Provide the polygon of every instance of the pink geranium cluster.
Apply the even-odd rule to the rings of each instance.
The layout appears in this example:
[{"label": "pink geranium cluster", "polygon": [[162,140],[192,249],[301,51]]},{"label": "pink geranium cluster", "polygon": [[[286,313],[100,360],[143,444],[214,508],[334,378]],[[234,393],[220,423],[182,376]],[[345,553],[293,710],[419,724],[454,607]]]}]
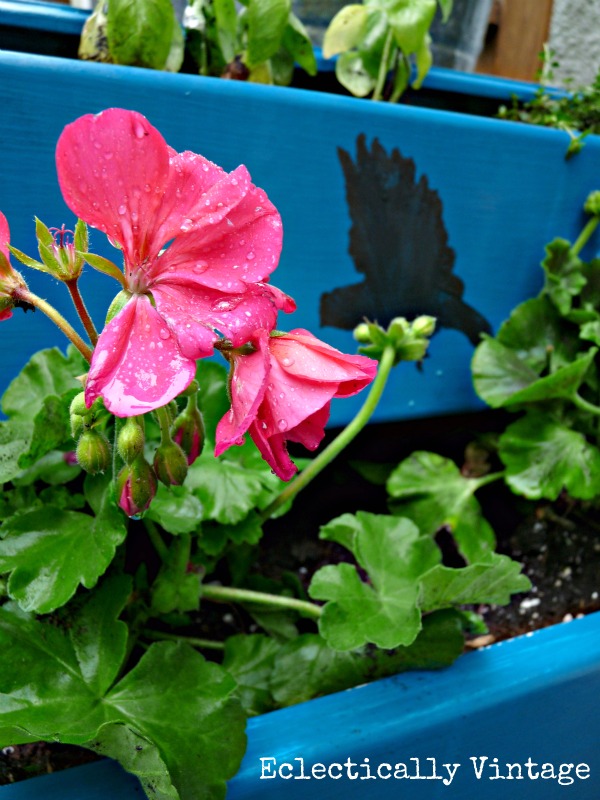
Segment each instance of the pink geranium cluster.
[{"label": "pink geranium cluster", "polygon": [[247,431],[275,472],[287,480],[296,470],[286,453],[286,441],[296,441],[313,450],[322,439],[331,399],[356,393],[374,378],[377,363],[363,356],[345,356],[301,329],[286,335],[275,332],[278,311],[291,312],[296,308],[293,300],[267,282],[278,263],[283,239],[280,215],[262,190],[253,185],[244,165],[229,173],[196,153],[174,151],[140,113],[112,108],[98,115],[85,115],[63,129],[56,152],[59,183],[66,203],[79,218],[105,233],[121,251],[124,263],[123,290],[94,350],[84,393],[88,408],[101,395],[107,408],[118,417],[137,416],[165,405],[187,388],[195,376],[197,360],[212,354],[216,345],[232,364],[230,387],[232,407],[217,428],[216,454],[241,441]]}]

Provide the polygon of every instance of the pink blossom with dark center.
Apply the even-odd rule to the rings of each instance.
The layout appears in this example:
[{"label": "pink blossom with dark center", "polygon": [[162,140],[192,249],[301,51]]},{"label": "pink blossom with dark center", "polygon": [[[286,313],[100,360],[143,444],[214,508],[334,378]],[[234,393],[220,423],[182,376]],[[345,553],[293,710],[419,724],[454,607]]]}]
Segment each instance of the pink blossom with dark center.
[{"label": "pink blossom with dark center", "polygon": [[230,383],[231,409],[217,425],[215,454],[219,455],[231,446],[243,443],[245,432],[249,433],[264,458],[278,476],[288,481],[297,471],[287,452],[287,441],[298,442],[311,451],[317,448],[324,436],[324,428],[329,417],[331,399],[355,395],[373,380],[377,371],[377,361],[361,355],[346,355],[316,338],[307,330],[297,329],[285,334],[269,335],[268,331],[257,331],[252,340],[255,350],[251,353],[232,353],[233,370]]},{"label": "pink blossom with dark center", "polygon": [[127,303],[105,327],[94,352],[86,387],[87,405],[101,395],[110,411],[119,416],[139,415],[166,404],[187,387],[195,375],[195,360],[211,354],[220,333],[237,346],[246,342],[257,328],[273,329],[278,310],[292,311],[295,306],[291,299],[265,282],[278,263],[282,241],[281,217],[262,190],[254,186],[244,165],[228,173],[201,156],[187,151],[180,154],[168,146],[159,132],[140,113],[111,108],[96,116],[87,114],[66,127],[59,140],[56,153],[59,182],[66,203],[77,216],[102,231],[122,250]]}]

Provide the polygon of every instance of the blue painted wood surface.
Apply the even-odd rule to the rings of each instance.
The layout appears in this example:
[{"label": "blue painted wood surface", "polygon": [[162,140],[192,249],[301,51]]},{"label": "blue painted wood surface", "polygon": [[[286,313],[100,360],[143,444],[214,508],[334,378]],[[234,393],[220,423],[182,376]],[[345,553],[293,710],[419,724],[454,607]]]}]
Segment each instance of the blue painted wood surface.
[{"label": "blue painted wood surface", "polygon": [[[568,136],[563,132],[421,108],[388,105],[294,89],[250,85],[214,79],[0,52],[0,139],[4,153],[0,165],[0,208],[9,218],[15,247],[35,253],[33,217],[37,214],[48,226],[73,225],[73,218],[60,197],[54,165],[54,147],[63,126],[82,114],[113,106],[133,108],[145,114],[174,148],[197,151],[229,170],[245,162],[257,184],[265,189],[282,214],[285,250],[272,282],[294,296],[299,306],[295,315],[280,318],[280,328],[305,327],[343,351],[355,351],[351,333],[320,325],[319,306],[321,294],[362,280],[348,252],[350,223],[338,146],[354,157],[358,135],[364,134],[369,147],[376,137],[388,154],[395,148],[415,162],[417,179],[426,175],[430,187],[439,194],[448,242],[456,254],[453,273],[465,283],[464,299],[496,328],[515,304],[537,292],[541,284],[540,262],[545,243],[556,236],[575,237],[583,222],[581,204],[600,181],[600,137],[589,137],[583,151],[568,163],[564,158]],[[389,420],[473,410],[482,407],[471,387],[469,363],[474,347],[461,332],[442,329],[434,338],[423,371],[410,364],[399,367],[376,419]],[[39,315],[17,313],[1,327],[0,367],[3,387],[39,345],[62,344],[61,335]],[[82,290],[91,297],[92,316],[101,325],[106,307],[118,288],[114,282],[89,270],[82,282]],[[65,290],[43,276],[27,270],[31,288],[71,314]],[[346,422],[362,401],[360,396],[333,404],[332,423]],[[115,257],[99,232],[92,237],[92,246],[104,254]],[[400,215],[397,224],[402,237],[412,236]],[[399,294],[399,282],[390,280],[389,292]]]},{"label": "blue painted wood surface", "polygon": [[[434,673],[408,673],[252,719],[248,724],[249,745],[240,772],[230,783],[226,800],[338,800],[383,800],[401,797],[411,800],[559,800],[596,800],[600,795],[600,718],[598,703],[600,692],[600,613],[556,626],[463,656],[449,669]],[[103,762],[0,789],[0,800],[131,800],[143,796],[136,781],[112,762]],[[361,763],[368,757],[374,775],[378,764],[409,763],[411,758],[421,758],[421,774],[432,774],[429,759],[437,759],[437,774],[445,773],[442,764],[461,764],[449,786],[433,779],[407,780],[385,779],[260,779],[263,758],[275,758],[277,765],[291,762],[298,777],[302,758],[306,774],[314,764]],[[559,764],[588,764],[591,777],[566,786],[549,779],[476,779],[470,759],[486,756],[502,764],[527,762]],[[367,769],[350,768],[362,776]]]}]

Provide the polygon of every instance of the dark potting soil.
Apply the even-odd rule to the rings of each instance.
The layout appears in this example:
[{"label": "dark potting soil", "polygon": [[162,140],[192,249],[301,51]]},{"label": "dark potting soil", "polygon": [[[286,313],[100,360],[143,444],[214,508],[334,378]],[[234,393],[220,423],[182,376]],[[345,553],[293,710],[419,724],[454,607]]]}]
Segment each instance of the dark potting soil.
[{"label": "dark potting soil", "polygon": [[[514,596],[510,606],[482,606],[474,609],[483,616],[489,633],[472,637],[465,647],[471,649],[562,622],[600,609],[600,514],[562,497],[553,504],[522,501],[499,483],[484,487],[477,496],[498,537],[498,550],[520,561],[534,588],[528,593]],[[293,513],[268,523],[253,564],[253,571],[267,578],[294,577],[306,588],[314,572],[325,564],[349,558],[343,547],[318,539],[319,527],[342,513],[361,510],[384,514],[388,511],[384,485],[373,485],[361,477],[355,466],[356,459],[395,466],[416,449],[435,451],[470,469],[466,446],[483,435],[503,428],[507,417],[501,412],[483,412],[478,414],[371,426],[352,443],[345,454],[297,497]],[[84,764],[98,757],[82,748],[51,743],[36,743],[4,748],[0,753],[0,785]],[[240,608],[206,603],[194,631],[187,634],[214,638],[256,630],[255,621]],[[437,538],[447,564],[459,567],[461,559],[448,532],[441,531]]]}]

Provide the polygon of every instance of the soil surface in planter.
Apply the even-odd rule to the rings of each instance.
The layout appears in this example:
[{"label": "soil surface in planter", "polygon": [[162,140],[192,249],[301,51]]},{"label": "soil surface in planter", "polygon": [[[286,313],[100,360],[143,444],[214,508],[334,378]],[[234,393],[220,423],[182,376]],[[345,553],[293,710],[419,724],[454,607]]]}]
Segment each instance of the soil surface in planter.
[{"label": "soil surface in planter", "polygon": [[[600,514],[564,498],[552,504],[524,502],[498,483],[487,486],[477,495],[498,537],[498,550],[522,562],[533,587],[530,593],[514,596],[510,606],[476,607],[486,623],[488,634],[474,636],[466,642],[466,650],[486,645],[600,609],[598,577],[600,573]],[[315,570],[326,564],[348,559],[348,552],[334,543],[321,541],[318,537],[319,527],[342,513],[363,510],[382,514],[388,511],[384,486],[370,484],[356,471],[356,460],[394,466],[416,449],[434,451],[470,468],[464,456],[467,445],[484,434],[503,429],[507,418],[502,412],[483,412],[478,414],[372,426],[358,437],[343,456],[297,497],[293,513],[267,524],[265,535],[257,553],[254,570],[265,578],[279,578],[284,574],[295,576],[307,587]],[[96,759],[95,755],[85,749],[57,744],[36,743],[4,748],[0,753],[0,785],[82,764]],[[206,604],[194,635],[216,638],[256,630],[255,622],[239,608]],[[441,530],[437,537],[447,565],[460,566],[461,559],[448,532]],[[328,433],[328,441],[336,434]]]}]

